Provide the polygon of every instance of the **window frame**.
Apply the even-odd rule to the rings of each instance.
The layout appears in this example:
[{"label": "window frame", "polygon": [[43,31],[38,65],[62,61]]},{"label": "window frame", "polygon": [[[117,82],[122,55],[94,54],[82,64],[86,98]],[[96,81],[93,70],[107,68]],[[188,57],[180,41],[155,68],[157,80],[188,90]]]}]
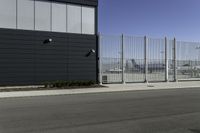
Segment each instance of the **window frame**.
[{"label": "window frame", "polygon": [[[51,18],[52,15],[51,14],[52,10],[51,12],[51,5],[52,7],[51,2],[47,2],[45,1],[35,1],[35,18],[34,16],[35,20],[34,18],[35,24],[35,30],[38,31],[49,31],[50,32],[52,28],[50,27],[52,27]],[[49,19],[49,21],[45,23],[48,23],[48,26],[46,27],[41,27],[43,26],[38,23],[41,23],[41,20],[39,19],[42,15],[37,16],[37,10],[38,12],[37,8],[39,9],[39,10],[42,8],[38,7],[37,6],[37,2],[38,2],[38,4],[41,2],[45,5],[42,5],[45,6],[49,5],[48,6],[48,9],[46,9],[49,16],[47,16],[47,19]],[[45,2],[48,4],[46,5],[45,4]]]},{"label": "window frame", "polygon": [[[8,18],[7,20],[5,16],[3,17],[2,15],[2,18],[4,18],[4,23],[0,24],[0,28],[1,28],[16,29],[17,27],[17,0],[11,0],[7,1],[9,0],[4,0],[4,2],[9,2],[4,5],[9,5],[9,9],[8,7],[4,8],[5,10],[6,11],[2,11],[6,13],[7,16],[8,14]],[[9,20],[9,19],[13,20],[13,22]],[[13,1],[13,4],[8,3],[10,2],[12,3]],[[8,25],[8,22],[12,22],[10,23]],[[14,12],[11,12],[12,11]]]},{"label": "window frame", "polygon": [[[82,6],[82,34],[93,35],[97,34],[96,33],[96,7],[88,6]],[[93,29],[92,33],[84,32],[83,28],[84,28],[83,24],[84,26],[83,19],[83,8],[93,9],[94,13],[93,11],[94,14],[93,19],[94,24],[93,22]]]},{"label": "window frame", "polygon": [[[82,6],[81,5],[71,4],[67,4],[67,33],[81,34],[82,34]],[[80,19],[79,17],[80,23],[79,27],[80,25],[79,29],[80,27],[79,31],[69,31],[69,21],[70,21],[69,17],[70,19],[69,14],[69,8],[68,7],[70,6],[74,6],[80,8],[80,15],[79,13],[80,17],[79,15]]]},{"label": "window frame", "polygon": [[[17,29],[28,30],[35,30],[35,0],[33,1],[29,0],[30,3],[31,1],[33,5],[29,7],[33,8],[29,10],[33,10],[30,12],[29,11],[29,15],[26,14],[26,15],[24,18],[23,14],[24,16],[24,12],[27,13],[27,12],[24,11],[25,10],[20,9],[21,4],[20,6],[19,1],[21,1],[22,3],[27,0],[17,0]],[[30,25],[26,23],[28,22],[26,21],[30,21]],[[32,21],[29,20],[31,17]],[[22,14],[22,15],[20,14],[21,12]],[[28,9],[27,6],[26,8]],[[28,25],[23,25],[26,24]],[[24,19],[25,17],[26,19]],[[30,15],[31,14],[33,15]]]},{"label": "window frame", "polygon": [[[51,30],[52,32],[56,32],[67,33],[67,6],[66,2],[65,4],[58,2],[52,2],[51,5],[52,6],[51,9],[51,28],[52,26]],[[53,11],[54,13],[53,9],[53,5],[55,4],[56,5],[63,6],[64,7],[65,5],[65,11],[62,13],[65,13],[65,18],[62,20],[65,20],[65,24],[62,26],[65,26],[63,30],[63,31],[59,29],[57,30],[56,28],[59,28],[57,27],[55,27],[55,29],[54,28],[54,23],[53,19],[54,21],[54,16]],[[58,24],[59,23],[55,23],[56,25],[57,26]],[[61,16],[60,18],[62,18]]]}]

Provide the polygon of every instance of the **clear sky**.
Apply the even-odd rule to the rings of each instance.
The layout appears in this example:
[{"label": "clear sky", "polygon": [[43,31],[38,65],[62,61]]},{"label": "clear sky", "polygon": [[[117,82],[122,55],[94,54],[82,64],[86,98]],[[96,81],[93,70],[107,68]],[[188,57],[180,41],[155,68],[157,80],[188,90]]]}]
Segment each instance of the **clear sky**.
[{"label": "clear sky", "polygon": [[105,34],[118,35],[123,33],[126,35],[142,36],[146,35],[150,37],[159,38],[167,36],[169,38],[175,37],[179,40],[188,41],[200,41],[200,0],[99,0],[99,29],[100,33]]}]

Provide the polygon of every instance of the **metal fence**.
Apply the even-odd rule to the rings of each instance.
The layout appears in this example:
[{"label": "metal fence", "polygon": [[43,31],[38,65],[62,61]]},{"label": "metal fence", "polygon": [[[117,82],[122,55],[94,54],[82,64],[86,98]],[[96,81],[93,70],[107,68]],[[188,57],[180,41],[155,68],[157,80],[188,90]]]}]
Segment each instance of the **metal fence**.
[{"label": "metal fence", "polygon": [[158,39],[143,37],[126,36],[122,35],[121,36],[117,36],[99,35],[99,45],[100,49],[99,54],[100,59],[99,62],[99,79],[101,83],[123,83],[146,82],[153,82],[187,80],[200,80],[200,43],[184,42],[180,41],[176,41],[176,39],[168,39],[166,38],[162,39]]}]

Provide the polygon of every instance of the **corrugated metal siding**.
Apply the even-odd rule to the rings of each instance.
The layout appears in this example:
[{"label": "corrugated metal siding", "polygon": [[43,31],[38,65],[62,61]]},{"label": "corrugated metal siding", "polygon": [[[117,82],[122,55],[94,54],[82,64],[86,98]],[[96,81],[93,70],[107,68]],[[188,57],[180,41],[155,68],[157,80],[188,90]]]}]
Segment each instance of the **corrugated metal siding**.
[{"label": "corrugated metal siding", "polygon": [[[88,51],[92,48],[96,50],[96,35],[84,35],[61,33],[40,32],[36,31],[14,30],[4,29],[0,29],[0,85],[25,84],[39,84],[47,81],[64,80],[96,80],[96,55],[92,55],[89,57],[85,57]],[[51,44],[43,44],[44,39],[45,40],[52,37],[53,41]]]}]

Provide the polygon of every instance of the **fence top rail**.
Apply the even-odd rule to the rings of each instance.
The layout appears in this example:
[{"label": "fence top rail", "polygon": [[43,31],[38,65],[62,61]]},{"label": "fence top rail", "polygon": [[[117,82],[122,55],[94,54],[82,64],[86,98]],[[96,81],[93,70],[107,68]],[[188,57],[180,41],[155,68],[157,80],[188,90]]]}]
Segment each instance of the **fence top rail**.
[{"label": "fence top rail", "polygon": [[185,44],[186,45],[187,44],[200,45],[200,42],[195,42],[183,41],[177,41],[177,43],[181,44]]},{"label": "fence top rail", "polygon": [[[137,35],[139,36],[135,35],[137,36],[127,34],[112,34],[114,35],[108,34],[103,34],[99,33],[99,36],[102,37],[117,37],[121,38],[122,36],[123,35],[124,37],[141,38],[147,37],[147,39],[157,40],[161,40],[167,38],[168,41],[174,41],[175,38],[161,37],[162,38],[154,37],[147,36],[143,35],[145,36],[141,36]],[[199,44],[200,46],[200,42],[196,41],[186,41],[176,40],[177,43],[190,44]]]}]

